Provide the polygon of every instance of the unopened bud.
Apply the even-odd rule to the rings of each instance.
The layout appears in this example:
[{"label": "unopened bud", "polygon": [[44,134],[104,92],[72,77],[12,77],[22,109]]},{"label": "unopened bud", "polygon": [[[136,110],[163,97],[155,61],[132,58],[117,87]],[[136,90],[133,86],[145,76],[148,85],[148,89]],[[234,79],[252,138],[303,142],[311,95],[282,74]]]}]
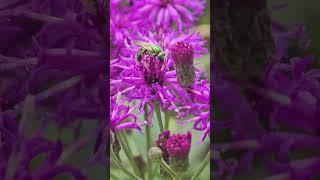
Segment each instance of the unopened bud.
[{"label": "unopened bud", "polygon": [[189,87],[193,85],[195,80],[195,70],[193,62],[194,54],[194,49],[192,45],[190,43],[186,42],[179,42],[175,44],[174,45],[171,50],[173,59],[175,63],[176,73],[178,82],[184,87]]},{"label": "unopened bud", "polygon": [[166,149],[169,155],[169,164],[171,168],[177,172],[186,172],[189,166],[189,159],[188,157],[191,146],[191,134],[192,133],[188,132],[185,134],[179,134],[171,135],[169,139],[166,142]]},{"label": "unopened bud", "polygon": [[151,160],[156,161],[161,161],[163,153],[161,149],[158,147],[151,147],[149,150],[148,155]]}]

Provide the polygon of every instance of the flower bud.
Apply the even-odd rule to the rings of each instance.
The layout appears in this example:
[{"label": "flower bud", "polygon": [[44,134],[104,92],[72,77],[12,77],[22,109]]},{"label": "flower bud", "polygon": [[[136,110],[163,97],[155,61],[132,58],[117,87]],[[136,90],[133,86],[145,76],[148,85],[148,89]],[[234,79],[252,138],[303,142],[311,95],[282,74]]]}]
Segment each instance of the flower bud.
[{"label": "flower bud", "polygon": [[186,134],[178,134],[170,136],[170,137],[166,142],[166,150],[168,153],[169,157],[169,161],[170,167],[174,170],[178,172],[183,172],[187,170],[189,166],[189,161],[188,157],[191,146],[191,133],[189,132]]},{"label": "flower bud", "polygon": [[166,130],[164,131],[159,135],[157,140],[156,143],[159,148],[161,148],[161,149],[163,152],[163,157],[166,162],[169,163],[168,161],[168,157],[169,157],[165,147],[167,139],[170,137],[170,131]]},{"label": "flower bud", "polygon": [[171,49],[172,56],[175,63],[177,79],[180,84],[184,87],[188,87],[192,86],[195,80],[195,71],[193,62],[194,54],[194,50],[193,46],[189,43],[185,42],[176,42]]},{"label": "flower bud", "polygon": [[161,161],[163,153],[161,149],[158,147],[151,147],[148,152],[148,155],[151,160],[156,161]]},{"label": "flower bud", "polygon": [[[157,140],[156,143],[158,147],[162,149],[163,154],[163,158],[166,163],[169,164],[169,156],[166,150],[166,146],[165,148],[166,142],[170,136],[170,131],[168,130],[163,131],[160,135],[159,135]],[[162,179],[165,180],[172,180],[171,176],[161,165],[160,168],[160,174]]]}]

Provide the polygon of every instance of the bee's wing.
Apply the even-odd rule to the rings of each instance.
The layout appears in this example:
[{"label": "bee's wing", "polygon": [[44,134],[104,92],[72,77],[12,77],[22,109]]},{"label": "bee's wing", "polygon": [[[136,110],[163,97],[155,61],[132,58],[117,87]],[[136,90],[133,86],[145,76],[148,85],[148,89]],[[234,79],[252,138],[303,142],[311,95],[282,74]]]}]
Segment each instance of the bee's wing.
[{"label": "bee's wing", "polygon": [[144,48],[150,51],[153,50],[151,48],[151,44],[146,42],[140,41],[134,40],[136,41],[132,41],[133,44]]}]

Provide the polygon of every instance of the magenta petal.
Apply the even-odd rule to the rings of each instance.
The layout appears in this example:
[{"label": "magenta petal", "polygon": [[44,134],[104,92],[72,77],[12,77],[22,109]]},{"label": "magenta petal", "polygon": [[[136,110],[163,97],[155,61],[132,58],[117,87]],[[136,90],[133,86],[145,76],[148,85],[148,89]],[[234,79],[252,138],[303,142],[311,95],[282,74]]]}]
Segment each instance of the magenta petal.
[{"label": "magenta petal", "polygon": [[126,122],[128,123],[123,123],[119,125],[116,127],[116,131],[118,131],[124,129],[136,129],[141,132],[142,130],[141,128],[137,123],[133,122]]}]

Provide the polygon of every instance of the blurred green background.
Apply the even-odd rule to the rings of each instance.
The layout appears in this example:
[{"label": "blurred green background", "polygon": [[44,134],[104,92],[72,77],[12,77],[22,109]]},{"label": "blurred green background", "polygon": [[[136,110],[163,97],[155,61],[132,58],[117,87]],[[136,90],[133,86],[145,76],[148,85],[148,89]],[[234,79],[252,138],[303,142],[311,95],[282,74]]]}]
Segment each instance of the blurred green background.
[{"label": "blurred green background", "polygon": [[208,50],[208,53],[203,56],[202,58],[194,60],[200,65],[197,65],[197,67],[204,68],[206,71],[208,78],[210,79],[210,39],[210,0],[208,0],[206,4],[204,15],[205,16],[200,17],[195,28],[194,27],[194,31],[199,32],[202,37],[205,38],[206,42],[206,46]]}]

